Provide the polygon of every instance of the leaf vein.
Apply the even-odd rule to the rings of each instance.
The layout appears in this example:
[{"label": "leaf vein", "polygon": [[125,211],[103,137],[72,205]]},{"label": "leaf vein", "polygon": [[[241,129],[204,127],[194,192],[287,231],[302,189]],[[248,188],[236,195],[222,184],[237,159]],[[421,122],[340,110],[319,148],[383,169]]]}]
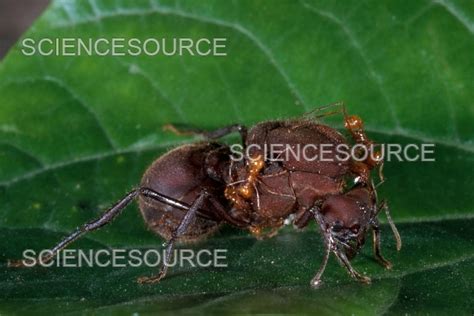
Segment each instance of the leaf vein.
[{"label": "leaf vein", "polygon": [[206,17],[195,15],[190,13],[161,6],[154,5],[153,8],[145,9],[124,9],[111,13],[105,13],[100,16],[96,17],[85,18],[80,20],[73,20],[69,22],[56,23],[56,27],[67,27],[76,26],[81,24],[96,23],[103,19],[120,17],[121,16],[131,16],[157,14],[166,15],[168,14],[177,16],[188,19],[232,29],[243,35],[256,45],[267,58],[286,83],[291,92],[304,107],[305,111],[309,110],[303,96],[284,69],[279,63],[269,48],[252,32],[241,24],[236,22],[233,23],[211,17]]}]

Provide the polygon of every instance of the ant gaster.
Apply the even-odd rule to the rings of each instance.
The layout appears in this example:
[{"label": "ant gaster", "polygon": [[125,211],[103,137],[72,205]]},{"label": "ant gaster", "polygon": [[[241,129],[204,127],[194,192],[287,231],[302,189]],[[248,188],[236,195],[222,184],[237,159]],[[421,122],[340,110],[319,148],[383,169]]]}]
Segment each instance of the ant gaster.
[{"label": "ant gaster", "polygon": [[[354,279],[370,284],[370,278],[362,275],[353,268],[350,261],[363,245],[367,231],[372,230],[374,255],[385,268],[391,268],[391,263],[382,256],[380,248],[380,230],[377,218],[380,211],[384,210],[397,242],[397,250],[401,247],[400,237],[390,216],[386,202],[378,203],[376,188],[370,178],[370,171],[377,166],[382,180],[381,166],[383,162],[379,154],[360,162],[339,159],[335,151],[331,152],[332,161],[308,161],[294,158],[280,160],[268,156],[260,149],[272,144],[283,144],[291,146],[310,144],[347,144],[346,139],[336,130],[313,119],[297,119],[262,122],[252,127],[249,131],[243,125],[232,125],[209,132],[191,131],[186,132],[204,136],[208,140],[178,147],[154,161],[144,174],[139,188],[133,190],[105,212],[97,219],[83,225],[52,248],[48,256],[41,258],[42,262],[50,260],[61,250],[88,232],[101,228],[116,218],[127,205],[137,198],[140,210],[148,227],[167,240],[163,265],[157,275],[139,278],[138,283],[154,283],[160,281],[166,274],[175,243],[179,241],[196,241],[216,231],[223,222],[243,229],[247,229],[258,239],[272,237],[289,219],[297,229],[307,226],[311,219],[315,220],[324,237],[325,255],[321,267],[310,283],[314,287],[319,287],[331,251]],[[364,132],[362,120],[356,116],[348,116],[343,105],[345,126],[355,143],[368,147],[373,144]],[[212,141],[234,132],[240,133],[244,149],[252,147],[242,160],[233,160],[230,146]],[[183,133],[171,125],[165,126],[176,133]],[[350,188],[346,188],[349,179],[355,184]],[[10,266],[22,266],[21,262],[12,262]]]}]

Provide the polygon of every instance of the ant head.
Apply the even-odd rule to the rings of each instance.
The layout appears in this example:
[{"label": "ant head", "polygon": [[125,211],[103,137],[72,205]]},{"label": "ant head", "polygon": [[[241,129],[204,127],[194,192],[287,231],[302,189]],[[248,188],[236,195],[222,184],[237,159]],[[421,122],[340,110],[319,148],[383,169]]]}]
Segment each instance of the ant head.
[{"label": "ant head", "polygon": [[353,257],[363,244],[365,239],[366,232],[370,225],[372,219],[375,214],[375,200],[372,191],[363,185],[359,185],[344,194],[331,196],[327,198],[321,207],[321,211],[323,224],[325,230],[339,247],[345,250],[346,254],[349,258]]},{"label": "ant head", "polygon": [[359,116],[355,115],[350,115],[345,117],[345,128],[352,131],[355,130],[359,130],[363,129],[363,122],[361,118]]}]

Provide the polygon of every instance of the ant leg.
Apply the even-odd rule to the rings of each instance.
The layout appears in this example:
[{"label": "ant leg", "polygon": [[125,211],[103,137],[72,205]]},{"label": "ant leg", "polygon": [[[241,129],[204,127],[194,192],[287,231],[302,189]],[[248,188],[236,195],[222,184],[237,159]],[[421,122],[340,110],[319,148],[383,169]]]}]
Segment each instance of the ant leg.
[{"label": "ant leg", "polygon": [[203,204],[208,196],[208,194],[206,191],[202,191],[194,201],[186,213],[184,217],[176,229],[172,234],[171,239],[167,243],[163,265],[161,267],[160,272],[156,275],[149,277],[141,277],[136,281],[141,284],[147,283],[149,284],[158,282],[166,275],[174,247],[176,240],[185,233],[189,226],[194,220],[199,209]]},{"label": "ant leg", "polygon": [[[60,251],[87,233],[98,229],[113,221],[121,212],[124,208],[130,204],[139,194],[153,199],[178,209],[186,211],[190,209],[190,206],[172,198],[159,193],[147,188],[139,188],[132,191],[107,210],[98,218],[81,226],[68,236],[66,237],[50,250],[48,254],[42,257],[38,257],[34,262],[25,262],[22,260],[8,260],[8,266],[13,267],[31,267],[39,263],[47,263]],[[205,218],[210,218],[204,214],[198,213]]]},{"label": "ant leg", "polygon": [[[187,211],[190,209],[190,205],[170,197],[157,192],[151,189],[144,187],[143,187],[139,189],[140,191],[140,195],[157,201],[173,207],[178,209],[182,211]],[[206,219],[215,220],[215,219],[198,210],[199,216],[200,216]]]},{"label": "ant leg", "polygon": [[187,128],[189,129],[178,129],[175,125],[171,124],[167,124],[163,126],[163,130],[167,131],[171,131],[177,135],[184,136],[199,135],[205,138],[210,139],[217,139],[232,133],[237,132],[240,134],[243,145],[245,143],[247,135],[247,129],[244,125],[236,124],[231,125],[222,127],[218,129],[211,131],[205,131],[197,129]]},{"label": "ant leg", "polygon": [[320,205],[314,205],[307,213],[313,214],[316,221],[323,235],[326,252],[320,267],[316,275],[312,279],[310,283],[313,288],[319,288],[322,283],[321,279],[327,265],[331,251],[334,251],[334,247],[331,241],[332,240],[330,235],[325,228],[323,220],[320,213],[319,214],[320,209]]},{"label": "ant leg", "polygon": [[179,136],[191,136],[202,135],[203,131],[203,130],[191,127],[182,127],[184,128],[179,127],[174,124],[169,123],[162,126],[162,130],[165,131],[171,132],[176,135]]},{"label": "ant leg", "polygon": [[219,215],[221,218],[229,223],[241,228],[247,227],[249,223],[249,220],[248,220],[237,218],[232,217],[226,210],[218,200],[211,196],[207,197],[211,203],[217,211]]},{"label": "ant leg", "polygon": [[366,284],[370,284],[371,283],[371,279],[369,277],[361,275],[361,274],[354,269],[350,263],[349,259],[347,257],[344,252],[344,250],[339,249],[335,249],[337,250],[334,250],[334,253],[339,260],[341,264],[345,267],[350,275],[355,279],[361,282]]},{"label": "ant leg", "polygon": [[203,133],[203,136],[210,139],[217,139],[229,134],[236,132],[240,133],[241,139],[243,144],[245,144],[247,136],[247,130],[246,126],[238,124],[232,124],[234,125],[225,126],[221,128]]},{"label": "ant leg", "polygon": [[379,204],[377,213],[382,209],[384,209],[386,214],[387,220],[391,228],[395,238],[396,242],[396,247],[397,251],[401,251],[402,243],[400,235],[391,217],[389,208],[387,202],[384,200]]},{"label": "ant leg", "polygon": [[249,229],[252,235],[258,240],[262,240],[269,239],[277,235],[279,231],[281,228],[281,226],[273,227],[268,231],[262,231],[261,227],[257,227],[252,227]]},{"label": "ant leg", "polygon": [[[190,205],[179,201],[157,192],[148,188],[141,188],[140,193],[141,195],[155,200],[184,211],[188,211],[190,209]],[[246,227],[248,223],[245,221],[240,221],[230,216],[220,202],[218,201],[209,194],[208,198],[217,211],[221,219],[225,220],[234,225],[238,227]],[[208,219],[215,220],[215,218],[210,217],[203,213],[198,210],[199,216]]]},{"label": "ant leg", "polygon": [[390,269],[393,267],[392,266],[391,262],[387,260],[382,256],[381,252],[381,248],[380,241],[381,241],[380,236],[380,230],[378,221],[375,222],[375,223],[371,225],[373,238],[373,250],[375,258],[379,261],[379,263],[383,265],[386,269]]},{"label": "ant leg", "polygon": [[322,263],[317,273],[313,278],[310,283],[313,288],[318,288],[321,286],[322,282],[321,278],[324,272],[327,265],[331,250],[332,247],[328,241],[326,241],[325,244],[326,250],[324,258]]},{"label": "ant leg", "polygon": [[269,239],[275,237],[278,233],[282,227],[283,226],[279,226],[277,227],[273,227],[269,232],[265,233],[261,236],[262,240],[267,239]]},{"label": "ant leg", "polygon": [[384,162],[382,161],[380,164],[379,168],[378,169],[378,174],[380,181],[377,185],[377,187],[383,183],[385,182],[385,177],[383,173]]},{"label": "ant leg", "polygon": [[302,229],[308,225],[313,215],[311,212],[304,208],[302,208],[296,212],[295,217],[293,221],[293,227],[297,229]]},{"label": "ant leg", "polygon": [[118,216],[125,207],[133,201],[135,197],[139,194],[139,190],[133,190],[127,194],[127,195],[106,211],[97,219],[83,225],[71,234],[65,238],[50,250],[48,254],[42,257],[38,257],[33,263],[27,263],[21,260],[15,261],[9,261],[9,266],[14,267],[23,267],[27,266],[30,267],[40,263],[45,263],[54,258],[57,253],[82,236],[87,233],[98,229],[109,223]]}]

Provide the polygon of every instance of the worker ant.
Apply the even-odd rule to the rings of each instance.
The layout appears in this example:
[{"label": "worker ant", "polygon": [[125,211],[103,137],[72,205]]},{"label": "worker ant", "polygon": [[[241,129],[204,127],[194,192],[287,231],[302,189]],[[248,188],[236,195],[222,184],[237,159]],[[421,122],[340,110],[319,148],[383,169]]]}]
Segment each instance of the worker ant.
[{"label": "worker ant", "polygon": [[[377,167],[382,180],[381,168],[383,159],[369,159],[362,161],[342,160],[337,157],[336,152],[330,152],[332,161],[306,161],[292,158],[278,162],[258,148],[277,143],[293,146],[297,144],[348,144],[343,135],[334,129],[306,116],[299,119],[280,120],[258,123],[249,130],[244,126],[236,124],[208,132],[192,130],[183,131],[170,124],[167,129],[179,134],[199,134],[204,137],[204,141],[177,147],[154,161],[144,174],[140,186],[132,191],[96,219],[83,225],[52,248],[49,255],[39,258],[43,262],[51,260],[55,254],[85,234],[103,227],[117,217],[127,205],[136,199],[147,226],[167,240],[163,265],[157,275],[139,278],[138,283],[157,283],[166,275],[176,241],[196,241],[216,231],[223,222],[242,229],[247,229],[258,239],[273,237],[288,220],[297,228],[304,228],[313,218],[322,233],[326,249],[323,263],[310,284],[318,288],[331,251],[354,279],[369,284],[370,278],[362,275],[353,268],[350,261],[363,245],[368,231],[372,230],[374,256],[386,268],[391,268],[391,263],[382,256],[380,246],[380,230],[377,218],[381,210],[385,211],[396,240],[398,251],[401,246],[400,236],[390,216],[387,202],[378,203],[376,187],[370,177],[370,171]],[[342,104],[345,125],[354,143],[368,147],[373,144],[364,131],[362,120],[356,116],[349,116]],[[253,148],[239,161],[233,160],[230,146],[215,141],[221,137],[234,132],[239,133],[244,148]],[[11,266],[22,266],[20,262],[11,262]],[[351,180],[352,187],[346,188]]]}]

